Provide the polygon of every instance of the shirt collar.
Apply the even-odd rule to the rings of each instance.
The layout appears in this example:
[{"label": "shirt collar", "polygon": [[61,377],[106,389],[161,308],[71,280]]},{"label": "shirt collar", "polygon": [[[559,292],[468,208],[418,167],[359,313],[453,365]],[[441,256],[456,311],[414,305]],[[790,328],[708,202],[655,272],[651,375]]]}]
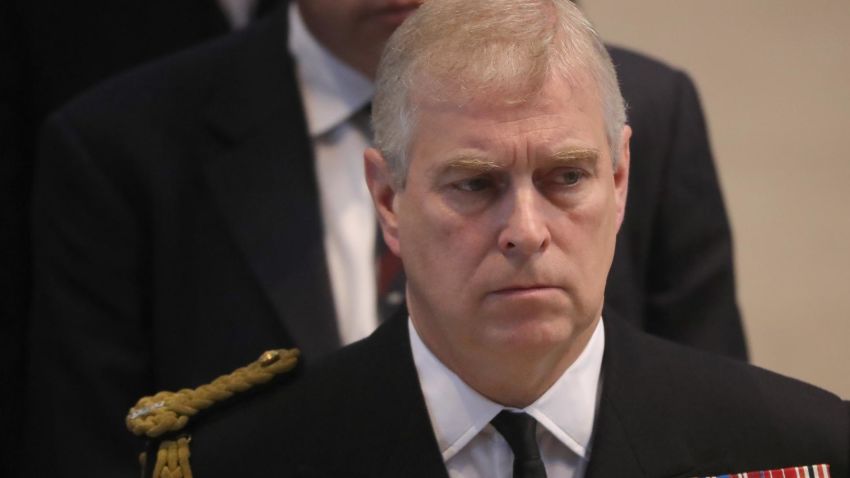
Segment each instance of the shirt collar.
[{"label": "shirt collar", "polygon": [[[498,404],[484,397],[471,388],[449,369],[425,346],[414,327],[412,321],[408,320],[409,335],[414,361],[434,432],[444,461],[449,460],[487,426],[492,418],[506,407]],[[587,345],[577,359],[547,391],[534,403],[522,410],[532,416],[559,441],[582,458],[588,458],[593,424],[598,402],[602,358],[604,350],[604,327],[600,319]]]},{"label": "shirt collar", "polygon": [[298,9],[296,1],[289,4],[289,48],[296,61],[297,69],[297,76],[302,96],[309,133],[314,138],[327,133],[346,121],[370,101],[374,92],[374,86],[366,76],[336,58],[315,39],[306,27]]}]

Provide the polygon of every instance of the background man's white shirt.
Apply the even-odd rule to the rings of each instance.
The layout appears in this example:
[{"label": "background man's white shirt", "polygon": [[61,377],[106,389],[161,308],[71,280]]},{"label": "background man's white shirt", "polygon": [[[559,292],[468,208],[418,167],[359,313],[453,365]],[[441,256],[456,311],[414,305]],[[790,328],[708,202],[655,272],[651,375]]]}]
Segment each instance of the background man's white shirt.
[{"label": "background man's white shirt", "polygon": [[[371,199],[366,187],[363,160],[364,150],[370,146],[371,134],[368,130],[368,117],[361,113],[373,96],[374,88],[370,80],[335,57],[314,39],[306,27],[294,1],[289,7],[289,50],[293,54],[297,68],[297,78],[303,101],[308,128],[314,152],[324,234],[324,243],[340,338],[344,345],[366,337],[378,326],[377,312],[375,255],[376,219]],[[298,134],[284,131],[280,134]]]}]

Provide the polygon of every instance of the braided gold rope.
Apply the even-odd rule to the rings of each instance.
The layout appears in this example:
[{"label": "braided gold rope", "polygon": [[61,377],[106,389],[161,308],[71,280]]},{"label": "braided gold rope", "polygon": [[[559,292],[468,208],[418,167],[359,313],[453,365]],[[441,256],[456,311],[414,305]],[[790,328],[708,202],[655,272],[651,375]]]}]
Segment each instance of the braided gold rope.
[{"label": "braided gold rope", "polygon": [[[266,383],[279,374],[289,371],[296,365],[300,351],[296,349],[287,350],[281,349],[266,352],[256,361],[229,374],[221,376],[210,383],[194,389],[184,389],[177,392],[162,392],[140,399],[127,415],[126,422],[128,429],[138,436],[158,437],[164,433],[177,431],[183,428],[191,417],[200,411],[239,392],[245,391],[256,385]],[[175,440],[163,440],[159,445],[152,475],[155,478],[193,478],[189,461],[190,454],[189,445],[191,437],[183,435]],[[143,468],[147,457],[143,455],[139,458]]]},{"label": "braided gold rope", "polygon": [[236,393],[245,391],[257,385],[269,382],[274,376],[289,371],[296,365],[299,353],[298,349],[267,351],[256,361],[229,374],[218,377],[212,382],[193,389],[183,389],[176,392],[165,391],[140,399],[127,415],[126,424],[129,430],[136,435],[155,438],[165,433],[181,430],[192,416],[218,402],[231,397]]},{"label": "braided gold rope", "polygon": [[161,442],[152,476],[156,478],[192,478],[191,468],[189,462],[189,446],[190,439],[184,436],[179,438],[175,441],[169,440]]}]

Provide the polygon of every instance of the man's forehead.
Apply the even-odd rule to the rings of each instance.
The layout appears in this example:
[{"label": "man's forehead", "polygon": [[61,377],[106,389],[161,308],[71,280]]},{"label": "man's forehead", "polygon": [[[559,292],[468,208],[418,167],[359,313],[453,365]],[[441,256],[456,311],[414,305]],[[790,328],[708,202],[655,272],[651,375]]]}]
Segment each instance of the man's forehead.
[{"label": "man's forehead", "polygon": [[486,151],[517,142],[525,142],[537,149],[549,149],[548,154],[552,155],[561,150],[596,148],[605,135],[604,120],[601,104],[593,98],[578,98],[584,94],[557,95],[553,97],[543,94],[537,100],[513,104],[509,104],[499,99],[474,98],[465,103],[428,100],[416,110],[416,118],[413,124],[413,141],[433,141],[438,135],[444,144],[454,142],[456,147],[475,148]]},{"label": "man's forehead", "polygon": [[598,159],[607,153],[606,133],[601,103],[595,92],[586,92],[588,84],[584,82],[577,85],[563,77],[554,77],[536,92],[520,99],[518,95],[499,95],[487,90],[473,91],[462,84],[453,84],[454,97],[447,95],[450,90],[447,86],[437,95],[416,94],[421,104],[416,105],[410,147],[412,166],[416,163],[430,176],[447,174],[459,170],[481,172],[501,170],[506,171],[516,165],[525,170],[573,165],[580,162],[594,168]]},{"label": "man's forehead", "polygon": [[460,108],[474,106],[504,107],[530,105],[542,106],[556,102],[568,102],[573,96],[599,98],[599,86],[588,69],[579,69],[567,73],[552,71],[540,81],[510,81],[506,83],[501,81],[470,77],[459,71],[455,76],[420,70],[414,76],[413,84],[410,90],[410,103],[418,107],[441,108]]},{"label": "man's forehead", "polygon": [[604,133],[604,116],[601,102],[595,92],[560,82],[550,84],[530,96],[519,98],[492,93],[471,95],[460,94],[458,98],[450,98],[434,96],[421,98],[414,108],[413,137],[431,137],[433,132],[463,140],[471,145],[483,147],[494,141],[510,141],[515,137],[532,135],[539,140],[558,142],[559,137],[576,135],[588,137],[588,132],[596,131]]}]

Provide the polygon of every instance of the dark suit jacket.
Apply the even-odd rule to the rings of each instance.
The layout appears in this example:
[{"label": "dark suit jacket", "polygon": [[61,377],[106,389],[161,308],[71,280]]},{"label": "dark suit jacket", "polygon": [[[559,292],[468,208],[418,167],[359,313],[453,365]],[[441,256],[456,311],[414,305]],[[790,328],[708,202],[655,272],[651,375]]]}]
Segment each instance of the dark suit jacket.
[{"label": "dark suit jacket", "polygon": [[[603,362],[603,384],[594,431],[587,477],[592,478],[648,477],[659,478],[702,476],[826,463],[831,465],[833,477],[847,477],[850,430],[847,404],[828,392],[749,365],[676,345],[644,334],[621,322],[606,320],[606,341]],[[192,469],[195,476],[366,477],[447,477],[432,430],[410,350],[406,317],[402,316],[383,325],[370,338],[346,348],[285,384],[273,386],[253,397],[235,401],[196,420],[188,432],[192,437]]]},{"label": "dark suit jacket", "polygon": [[699,100],[693,84],[685,74],[638,54],[618,48],[610,48],[627,105],[628,120],[632,128],[630,180],[625,219],[617,239],[616,250],[606,292],[606,307],[650,333],[682,343],[733,357],[746,358],[746,350],[735,293],[731,235]]},{"label": "dark suit jacket", "polygon": [[[46,475],[58,469],[67,477],[76,471],[117,477],[132,461],[132,441],[123,429],[123,416],[138,397],[158,390],[195,386],[254,358],[258,350],[298,345],[308,361],[340,347],[324,254],[318,196],[311,151],[286,40],[287,20],[283,11],[252,29],[156,63],[112,80],[61,109],[45,125],[34,199],[34,296],[31,357],[32,448],[48,457],[38,459]],[[744,345],[734,294],[729,233],[693,87],[684,75],[645,58],[615,49],[636,132],[632,164],[632,192],[609,286],[611,307],[627,312],[624,319],[663,335],[712,350],[744,356]]]},{"label": "dark suit jacket", "polygon": [[[30,274],[29,211],[37,132],[47,114],[95,83],[126,69],[230,31],[230,25],[215,0],[77,0],[70,2],[35,0],[5,0],[0,3],[0,150],[0,382],[9,390],[23,390],[25,332],[31,288]],[[8,431],[10,436],[20,435],[21,410],[26,404],[22,393],[8,393],[0,397],[0,429]],[[14,467],[23,461],[17,454],[17,446],[0,447],[0,476],[15,476]],[[275,0],[260,0],[263,7]]]}]

